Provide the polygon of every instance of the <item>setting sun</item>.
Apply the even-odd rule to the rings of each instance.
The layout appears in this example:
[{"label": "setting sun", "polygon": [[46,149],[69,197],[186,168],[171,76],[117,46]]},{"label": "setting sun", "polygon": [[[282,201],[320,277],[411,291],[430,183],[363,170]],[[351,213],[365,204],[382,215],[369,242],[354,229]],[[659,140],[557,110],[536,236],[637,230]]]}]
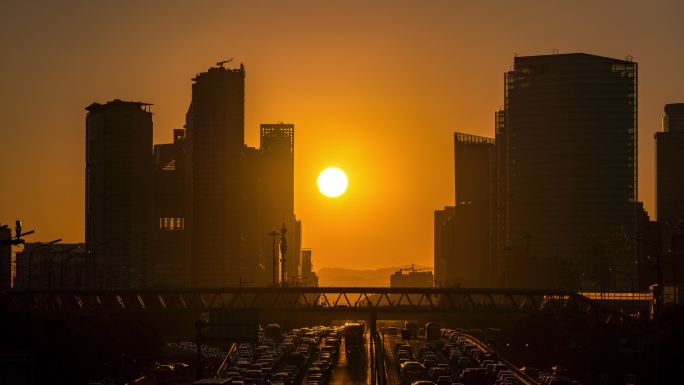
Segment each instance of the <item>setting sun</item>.
[{"label": "setting sun", "polygon": [[346,192],[348,185],[348,180],[346,174],[341,169],[332,167],[323,170],[318,176],[317,183],[319,190],[322,194],[328,197],[338,197]]}]

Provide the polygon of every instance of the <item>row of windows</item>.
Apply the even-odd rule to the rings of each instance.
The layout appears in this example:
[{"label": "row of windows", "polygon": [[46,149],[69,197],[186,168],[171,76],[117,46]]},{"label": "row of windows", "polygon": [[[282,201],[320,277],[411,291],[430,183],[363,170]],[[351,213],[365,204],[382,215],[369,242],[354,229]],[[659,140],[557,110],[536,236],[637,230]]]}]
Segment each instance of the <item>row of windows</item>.
[{"label": "row of windows", "polygon": [[166,231],[180,231],[184,230],[184,217],[160,217],[159,220],[159,229]]}]

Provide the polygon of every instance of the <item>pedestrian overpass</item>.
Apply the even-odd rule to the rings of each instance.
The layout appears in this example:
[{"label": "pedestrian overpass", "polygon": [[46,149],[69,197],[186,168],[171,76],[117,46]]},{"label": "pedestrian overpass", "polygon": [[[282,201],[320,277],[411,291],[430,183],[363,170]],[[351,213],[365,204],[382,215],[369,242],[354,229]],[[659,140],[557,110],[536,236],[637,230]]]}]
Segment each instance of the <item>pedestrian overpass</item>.
[{"label": "pedestrian overpass", "polygon": [[231,287],[227,288],[184,288],[162,289],[149,288],[129,289],[111,289],[39,290],[9,289],[0,292],[0,307],[9,310],[84,312],[202,313],[214,310],[255,309],[266,312],[279,312],[359,314],[371,314],[375,316],[410,313],[431,315],[454,314],[492,314],[571,313],[596,320],[602,323],[622,323],[633,319],[624,314],[576,292],[552,289],[546,290],[498,288],[395,288],[361,287]]}]

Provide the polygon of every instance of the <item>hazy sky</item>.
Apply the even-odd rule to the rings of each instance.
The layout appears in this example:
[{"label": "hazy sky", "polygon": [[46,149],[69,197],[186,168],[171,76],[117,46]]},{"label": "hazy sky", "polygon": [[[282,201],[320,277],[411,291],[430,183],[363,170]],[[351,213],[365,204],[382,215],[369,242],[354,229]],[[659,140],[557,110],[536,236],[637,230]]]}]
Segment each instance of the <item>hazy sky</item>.
[{"label": "hazy sky", "polygon": [[[654,207],[653,133],[660,129],[663,104],[684,101],[684,1],[257,1],[4,1],[0,2],[0,116],[0,177],[0,223],[22,219],[26,228],[36,230],[30,241],[46,241],[59,237],[72,242],[84,240],[84,106],[117,98],[153,103],[155,143],[171,142],[172,128],[182,127],[191,94],[191,78],[221,60],[232,57],[246,66],[246,141],[257,147],[259,123],[280,121],[295,123],[295,202],[297,215],[303,220],[303,246],[313,248],[315,267],[340,266],[367,268],[410,263],[432,265],[433,210],[453,203],[453,131],[493,136],[493,114],[503,103],[503,72],[511,67],[514,55],[584,52],[619,58],[631,55],[639,64],[639,195],[651,214]],[[318,194],[315,178],[321,169],[332,164],[345,169],[351,181],[347,195],[334,201]]]}]

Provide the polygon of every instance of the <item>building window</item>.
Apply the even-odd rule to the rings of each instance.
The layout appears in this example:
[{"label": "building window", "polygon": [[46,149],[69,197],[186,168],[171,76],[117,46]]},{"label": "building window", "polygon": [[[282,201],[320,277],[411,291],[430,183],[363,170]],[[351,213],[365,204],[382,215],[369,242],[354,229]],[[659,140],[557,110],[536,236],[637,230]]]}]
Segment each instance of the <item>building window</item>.
[{"label": "building window", "polygon": [[159,229],[165,231],[184,231],[184,217],[159,217]]}]

